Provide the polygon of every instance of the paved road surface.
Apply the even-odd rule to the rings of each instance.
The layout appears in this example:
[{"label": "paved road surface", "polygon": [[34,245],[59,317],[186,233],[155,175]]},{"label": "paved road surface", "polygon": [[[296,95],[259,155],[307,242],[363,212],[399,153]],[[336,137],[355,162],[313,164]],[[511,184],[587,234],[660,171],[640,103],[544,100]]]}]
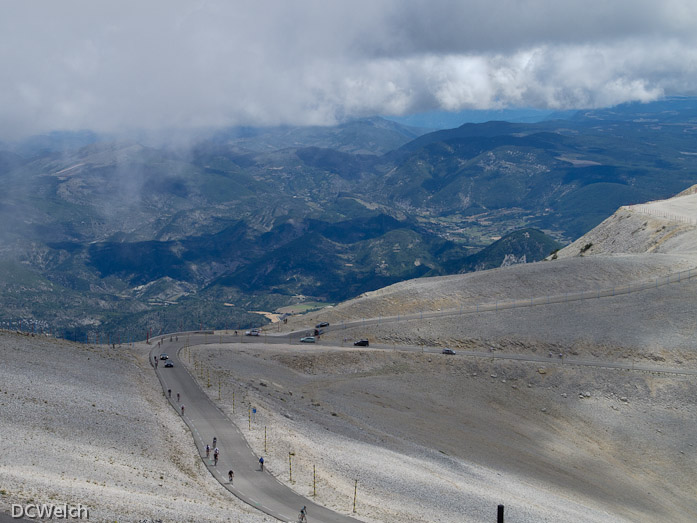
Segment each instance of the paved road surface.
[{"label": "paved road surface", "polygon": [[[183,418],[191,430],[200,454],[209,470],[226,488],[243,501],[273,517],[282,521],[295,522],[302,506],[307,505],[308,516],[312,522],[341,523],[359,521],[348,516],[340,514],[316,504],[291,490],[266,471],[260,471],[258,460],[239,429],[206,395],[180,361],[177,354],[178,350],[185,346],[188,337],[191,344],[202,343],[208,338],[212,342],[217,342],[220,338],[199,334],[195,335],[179,335],[179,341],[165,341],[159,349],[156,343],[150,353],[151,361],[162,352],[166,352],[175,364],[175,368],[165,368],[163,364],[159,364],[156,371],[165,392],[172,390],[171,404],[181,415],[181,403],[185,406]],[[213,466],[212,453],[210,459],[205,458],[205,444],[212,445],[213,437],[217,437],[217,446],[220,451],[220,459],[217,466]],[[228,483],[228,472],[231,468],[234,472],[234,485]],[[232,336],[223,337],[223,342],[232,341]],[[347,499],[346,505],[349,510],[353,500]],[[177,402],[176,393],[181,394],[181,402]]]},{"label": "paved road surface", "polygon": [[0,523],[8,523],[27,522],[32,520],[13,518],[10,514],[0,513]]}]

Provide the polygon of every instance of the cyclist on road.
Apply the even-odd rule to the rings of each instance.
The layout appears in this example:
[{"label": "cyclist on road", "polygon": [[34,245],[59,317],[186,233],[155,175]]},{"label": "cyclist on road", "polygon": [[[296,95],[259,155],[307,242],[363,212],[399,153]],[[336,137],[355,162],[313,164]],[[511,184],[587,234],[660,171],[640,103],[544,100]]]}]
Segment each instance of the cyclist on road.
[{"label": "cyclist on road", "polygon": [[177,393],[177,402],[180,402],[180,395],[181,394]]},{"label": "cyclist on road", "polygon": [[259,458],[260,470],[263,471],[264,465],[264,458],[262,457]]},{"label": "cyclist on road", "polygon": [[233,483],[234,475],[234,473],[232,469],[228,471],[229,482],[232,483]]},{"label": "cyclist on road", "polygon": [[214,450],[214,466],[217,466],[219,457],[219,449],[216,447]]},{"label": "cyclist on road", "polygon": [[307,523],[307,509],[304,505],[300,511],[298,521],[303,523]]},{"label": "cyclist on road", "polygon": [[210,454],[210,446],[208,445],[206,445],[205,450],[206,454],[206,458],[209,458]]},{"label": "cyclist on road", "polygon": [[171,391],[172,393],[171,389],[168,389],[168,397],[171,398]]},{"label": "cyclist on road", "polygon": [[182,403],[181,408],[181,412],[182,416],[184,415],[185,407]]},{"label": "cyclist on road", "polygon": [[217,437],[214,437],[213,440],[212,446],[215,448],[217,444]]}]

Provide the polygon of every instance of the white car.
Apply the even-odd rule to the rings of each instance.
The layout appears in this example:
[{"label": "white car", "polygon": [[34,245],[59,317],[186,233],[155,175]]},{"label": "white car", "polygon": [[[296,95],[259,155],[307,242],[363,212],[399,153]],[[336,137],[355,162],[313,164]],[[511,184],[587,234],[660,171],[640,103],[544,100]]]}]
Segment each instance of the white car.
[{"label": "white car", "polygon": [[306,337],[302,337],[300,340],[300,342],[305,343],[315,343],[315,341],[316,341],[314,336],[308,336]]}]

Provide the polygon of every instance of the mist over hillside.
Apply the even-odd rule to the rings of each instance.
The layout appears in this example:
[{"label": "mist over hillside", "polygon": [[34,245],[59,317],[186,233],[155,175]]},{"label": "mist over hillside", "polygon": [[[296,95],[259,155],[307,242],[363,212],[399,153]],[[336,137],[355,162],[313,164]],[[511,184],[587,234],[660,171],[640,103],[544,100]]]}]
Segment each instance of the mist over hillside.
[{"label": "mist over hillside", "polygon": [[539,260],[591,229],[622,206],[670,196],[697,182],[697,159],[693,137],[697,101],[677,99],[651,104],[630,104],[606,110],[580,112],[567,119],[525,123],[490,122],[431,132],[372,117],[332,127],[238,128],[173,136],[170,142],[153,135],[127,139],[94,134],[57,132],[0,147],[0,173],[6,189],[0,196],[0,261],[3,265],[1,322],[7,327],[56,331],[81,341],[110,335],[142,338],[146,333],[190,328],[259,325],[267,320],[251,311],[268,310],[299,302],[333,303],[403,280],[490,268],[514,262]]}]

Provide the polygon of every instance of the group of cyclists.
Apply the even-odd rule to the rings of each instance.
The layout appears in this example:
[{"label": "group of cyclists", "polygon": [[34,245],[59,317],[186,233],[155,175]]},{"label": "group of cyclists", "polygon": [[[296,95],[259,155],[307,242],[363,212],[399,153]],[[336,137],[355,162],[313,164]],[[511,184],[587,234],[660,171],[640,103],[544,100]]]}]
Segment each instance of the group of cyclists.
[{"label": "group of cyclists", "polygon": [[[214,437],[211,445],[206,444],[205,449],[205,454],[207,459],[210,459],[211,449],[213,453],[214,466],[217,466],[219,459],[220,452],[217,446],[217,437]],[[299,513],[298,520],[299,523],[307,523],[307,507],[303,506]],[[228,472],[228,479],[230,484],[233,484],[234,472],[231,468]],[[264,467],[264,458],[260,457],[258,461],[260,466],[260,469],[263,473]],[[168,398],[172,399],[172,390],[168,388],[167,393]],[[180,407],[182,416],[184,415],[185,409],[184,403]],[[181,397],[179,392],[176,396],[177,403],[180,403]],[[156,357],[154,359],[154,366],[157,368],[158,361]]]},{"label": "group of cyclists", "polygon": [[[214,466],[217,466],[219,458],[219,450],[216,445],[214,448],[213,446],[213,452]],[[207,444],[205,448],[206,458],[210,457],[211,450],[211,446]],[[216,441],[215,437],[214,439],[214,443]]]}]

